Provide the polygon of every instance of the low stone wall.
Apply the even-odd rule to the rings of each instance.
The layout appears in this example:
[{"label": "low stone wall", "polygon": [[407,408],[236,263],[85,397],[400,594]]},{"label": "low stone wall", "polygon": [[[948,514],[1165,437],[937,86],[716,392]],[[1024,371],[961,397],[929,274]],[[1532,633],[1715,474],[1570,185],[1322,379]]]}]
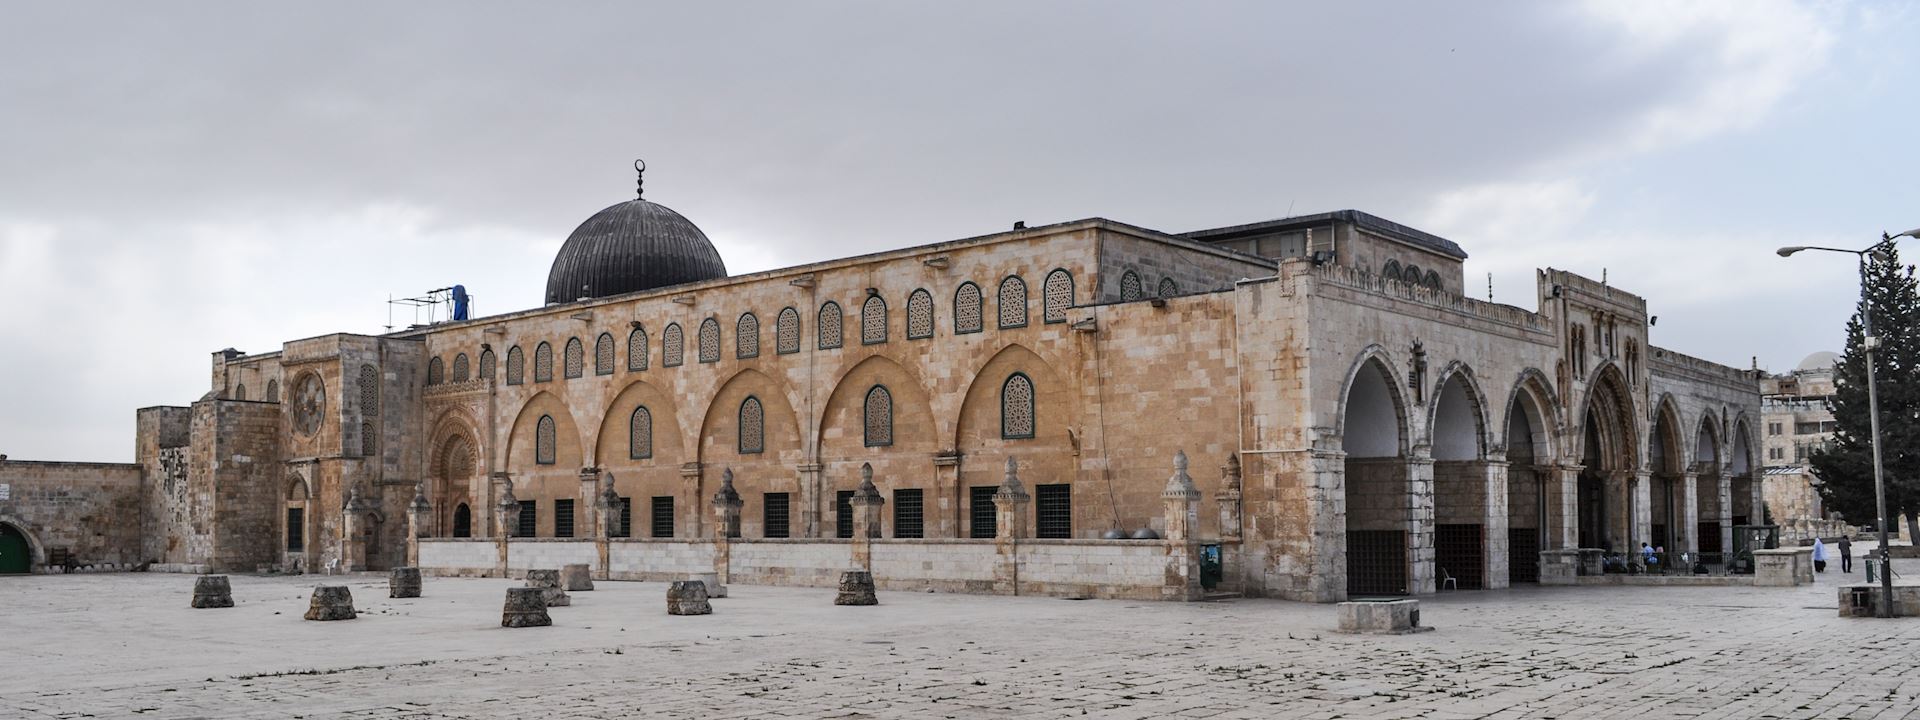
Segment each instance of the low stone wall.
[{"label": "low stone wall", "polygon": [[54,555],[64,553],[77,566],[129,568],[141,563],[141,516],[140,495],[142,479],[140,466],[131,464],[46,462],[0,460],[0,522],[25,535],[29,548],[29,570],[42,573]]},{"label": "low stone wall", "polygon": [[423,572],[432,574],[475,577],[493,575],[498,565],[498,546],[493,538],[472,538],[468,539],[424,539],[420,541],[418,562]]},{"label": "low stone wall", "polygon": [[987,594],[996,594],[996,571],[1001,561],[996,543],[988,540],[875,540],[872,546],[872,575],[879,589]]},{"label": "low stone wall", "polygon": [[569,539],[526,538],[512,540],[509,544],[507,568],[511,577],[523,577],[528,569],[558,569],[568,564],[584,564],[597,568],[601,564],[596,541],[589,539]]},{"label": "low stone wall", "polygon": [[731,542],[729,582],[736,583],[814,587],[837,587],[841,572],[855,568],[852,562],[852,541],[832,539],[736,539]]},{"label": "low stone wall", "polygon": [[1140,599],[1160,599],[1163,587],[1167,582],[1167,546],[1161,542],[1068,540],[1021,540],[1016,550],[1019,595]]},{"label": "low stone wall", "polygon": [[660,581],[684,580],[693,575],[715,572],[716,543],[708,540],[652,539],[616,539],[609,542],[609,580]]}]

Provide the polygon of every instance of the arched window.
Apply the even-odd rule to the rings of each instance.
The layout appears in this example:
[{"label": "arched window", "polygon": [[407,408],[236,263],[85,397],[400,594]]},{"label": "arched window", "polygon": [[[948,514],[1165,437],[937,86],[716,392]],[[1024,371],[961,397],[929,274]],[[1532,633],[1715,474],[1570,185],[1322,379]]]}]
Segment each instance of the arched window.
[{"label": "arched window", "polygon": [[452,381],[456,383],[467,382],[470,378],[470,364],[468,356],[464,353],[458,353],[452,364]]},{"label": "arched window", "polygon": [[1130,302],[1142,299],[1143,291],[1142,281],[1139,275],[1132,269],[1128,269],[1123,273],[1120,283],[1120,298],[1122,302]]},{"label": "arched window", "polygon": [[549,415],[542,415],[536,424],[536,445],[535,452],[537,465],[551,465],[556,463],[556,425],[554,419]]},{"label": "arched window", "polygon": [[489,349],[485,349],[481,355],[479,365],[479,377],[483,379],[490,380],[494,380],[497,361],[495,353]]},{"label": "arched window", "polygon": [[1429,288],[1437,291],[1442,289],[1441,280],[1436,271],[1428,270],[1425,274],[1423,280],[1423,284]]},{"label": "arched window", "polygon": [[843,337],[843,314],[839,305],[831,300],[821,306],[817,321],[818,349],[836,349],[842,347]]},{"label": "arched window", "polygon": [[615,369],[615,342],[611,334],[602,332],[596,340],[595,361],[595,369],[596,375],[611,375]]},{"label": "arched window", "polygon": [[467,503],[462,503],[456,506],[453,516],[453,538],[468,538],[472,536],[471,511]]},{"label": "arched window", "polygon": [[1011,275],[1002,280],[998,292],[998,327],[1003,329],[1024,327],[1028,324],[1027,287],[1023,279],[1016,275]]},{"label": "arched window", "polygon": [[552,381],[553,375],[553,354],[549,343],[543,341],[536,346],[534,357],[534,379],[535,383]]},{"label": "arched window", "polygon": [[756,315],[751,312],[742,314],[736,322],[736,356],[740,359],[756,358],[759,354],[760,336],[760,325]]},{"label": "arched window", "polygon": [[797,310],[791,307],[786,307],[777,315],[776,330],[777,353],[782,354],[798,353],[800,346],[800,323]]},{"label": "arched window", "polygon": [[430,359],[427,371],[427,375],[426,384],[430,386],[441,385],[444,381],[444,363],[442,359],[436,356]]},{"label": "arched window", "polygon": [[510,348],[507,358],[506,367],[507,385],[521,385],[524,381],[524,352],[517,345]]},{"label": "arched window", "polygon": [[1001,392],[1001,422],[1003,439],[1025,439],[1035,437],[1036,426],[1034,385],[1026,374],[1015,372],[1004,382]]},{"label": "arched window", "polygon": [[371,417],[380,415],[380,373],[371,365],[361,365],[359,372],[359,380],[358,385],[360,396],[360,403],[362,414]]},{"label": "arched window", "polygon": [[956,290],[954,298],[954,332],[958,334],[977,333],[983,330],[983,294],[979,286],[971,281],[962,283]]},{"label": "arched window", "polygon": [[237,384],[232,399],[242,401],[247,400],[245,384]]},{"label": "arched window", "polygon": [[630,333],[627,342],[627,370],[632,371],[647,370],[650,351],[648,336],[643,326],[635,325]]},{"label": "arched window", "polygon": [[887,307],[885,301],[878,295],[872,295],[867,298],[862,306],[861,312],[862,330],[862,344],[878,344],[887,342]]},{"label": "arched window", "polygon": [[699,345],[699,363],[710,363],[717,362],[720,358],[720,329],[716,319],[710,317],[703,320],[699,329],[698,341]]},{"label": "arched window", "polygon": [[756,454],[764,451],[764,409],[757,397],[749,396],[741,404],[738,417],[738,451],[742,454]]},{"label": "arched window", "polygon": [[1395,259],[1389,259],[1384,265],[1381,272],[1383,279],[1397,281],[1401,280],[1402,270],[1400,263]]},{"label": "arched window", "polygon": [[652,440],[653,430],[650,410],[644,406],[639,406],[630,417],[630,451],[629,458],[634,459],[644,459],[651,458],[653,453],[653,444]]},{"label": "arched window", "polygon": [[1159,298],[1168,298],[1178,296],[1179,292],[1177,283],[1171,277],[1163,277],[1158,285],[1157,292]]},{"label": "arched window", "polygon": [[367,421],[361,424],[361,456],[366,457],[374,457],[378,455],[378,432],[373,422]]},{"label": "arched window", "polygon": [[1043,285],[1043,322],[1048,323],[1057,323],[1066,321],[1066,311],[1073,305],[1074,286],[1071,274],[1063,269],[1056,269],[1048,274]]},{"label": "arched window", "polygon": [[930,293],[923,289],[916,289],[909,297],[907,309],[907,339],[932,338],[934,331],[933,304]]},{"label": "arched window", "polygon": [[670,367],[676,367],[683,364],[684,342],[684,333],[679,323],[670,323],[663,333],[663,366]]},{"label": "arched window", "polygon": [[867,394],[864,405],[864,438],[866,447],[891,446],[893,441],[893,420],[891,394],[883,385],[874,385]]},{"label": "arched window", "polygon": [[1410,285],[1418,283],[1422,277],[1422,270],[1416,265],[1408,264],[1404,266],[1400,280]]},{"label": "arched window", "polygon": [[582,341],[576,337],[568,340],[565,346],[564,355],[564,372],[567,379],[581,378],[584,374],[584,347]]},{"label": "arched window", "polygon": [[266,402],[275,403],[279,402],[279,385],[277,379],[270,379],[266,387],[266,395],[264,399]]}]

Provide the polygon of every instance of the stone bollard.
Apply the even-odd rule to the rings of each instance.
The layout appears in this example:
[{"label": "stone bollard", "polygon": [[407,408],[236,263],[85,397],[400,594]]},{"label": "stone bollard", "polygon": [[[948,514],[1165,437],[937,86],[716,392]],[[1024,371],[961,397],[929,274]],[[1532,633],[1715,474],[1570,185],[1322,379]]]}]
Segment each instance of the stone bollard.
[{"label": "stone bollard", "polygon": [[205,575],[196,578],[191,607],[196,608],[234,608],[229,579],[226,575]]},{"label": "stone bollard", "polygon": [[1338,603],[1339,631],[1345,633],[1378,634],[1405,634],[1431,631],[1433,627],[1420,625],[1419,601],[1410,599],[1386,601],[1355,601]]},{"label": "stone bollard", "polygon": [[390,598],[419,598],[422,594],[422,577],[419,569],[415,567],[399,567],[391,570],[389,578],[390,592]]},{"label": "stone bollard", "polygon": [[708,599],[720,599],[728,597],[726,587],[720,582],[718,573],[693,573],[688,579],[699,581],[706,585]]},{"label": "stone bollard", "polygon": [[705,584],[697,580],[673,581],[668,590],[667,597],[668,611],[670,615],[703,615],[712,613]]},{"label": "stone bollard", "polygon": [[843,571],[839,583],[839,592],[833,604],[862,606],[878,604],[873,580],[870,571]]},{"label": "stone bollard", "polygon": [[550,626],[552,622],[547,610],[544,588],[529,587],[508,588],[503,610],[502,627],[513,628]]},{"label": "stone bollard", "polygon": [[348,586],[316,586],[313,592],[310,603],[310,608],[304,616],[306,620],[321,621],[348,620],[357,617]]},{"label": "stone bollard", "polygon": [[584,591],[592,591],[594,587],[588,564],[568,564],[563,566],[560,572],[561,586],[567,592]]},{"label": "stone bollard", "polygon": [[556,570],[528,570],[526,578],[526,586],[543,589],[545,597],[545,606],[549,608],[570,606],[570,598],[561,584],[560,571]]}]

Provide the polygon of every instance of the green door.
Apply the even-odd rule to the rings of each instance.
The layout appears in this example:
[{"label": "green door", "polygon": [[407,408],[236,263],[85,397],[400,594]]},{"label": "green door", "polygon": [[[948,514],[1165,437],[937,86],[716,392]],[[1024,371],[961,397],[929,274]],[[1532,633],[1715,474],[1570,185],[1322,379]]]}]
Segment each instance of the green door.
[{"label": "green door", "polygon": [[24,535],[10,525],[0,524],[0,574],[23,574],[31,571],[31,557],[30,548]]}]

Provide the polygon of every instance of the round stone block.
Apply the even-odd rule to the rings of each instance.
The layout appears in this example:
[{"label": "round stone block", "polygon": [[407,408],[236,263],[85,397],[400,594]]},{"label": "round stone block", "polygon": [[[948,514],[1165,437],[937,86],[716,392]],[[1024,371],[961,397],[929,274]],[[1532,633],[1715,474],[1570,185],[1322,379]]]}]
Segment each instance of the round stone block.
[{"label": "round stone block", "polygon": [[390,598],[417,598],[422,596],[422,578],[419,568],[411,567],[399,567],[391,570],[389,578],[390,592]]},{"label": "round stone block", "polygon": [[568,592],[583,591],[592,591],[594,587],[588,564],[568,564],[563,566],[560,572],[561,580],[561,587]]},{"label": "round stone block", "polygon": [[230,608],[234,606],[231,594],[229,578],[224,575],[205,575],[196,578],[191,604],[192,608]]},{"label": "round stone block", "polygon": [[310,607],[304,616],[306,620],[319,621],[350,620],[356,617],[351,595],[348,586],[315,586],[310,602]]},{"label": "round stone block", "polygon": [[570,599],[562,585],[559,570],[544,569],[546,570],[528,570],[526,578],[526,587],[543,589],[546,599],[547,608],[570,606]]},{"label": "round stone block", "polygon": [[521,587],[519,588],[508,588],[503,609],[502,627],[512,628],[550,626],[552,622],[547,610],[545,599],[545,589],[533,587]]},{"label": "round stone block", "polygon": [[878,604],[872,577],[868,571],[846,571],[841,574],[838,594],[835,600],[835,605],[846,605],[865,606]]},{"label": "round stone block", "polygon": [[711,607],[704,583],[698,580],[673,581],[667,592],[667,606],[670,615],[703,615],[712,613]]}]

